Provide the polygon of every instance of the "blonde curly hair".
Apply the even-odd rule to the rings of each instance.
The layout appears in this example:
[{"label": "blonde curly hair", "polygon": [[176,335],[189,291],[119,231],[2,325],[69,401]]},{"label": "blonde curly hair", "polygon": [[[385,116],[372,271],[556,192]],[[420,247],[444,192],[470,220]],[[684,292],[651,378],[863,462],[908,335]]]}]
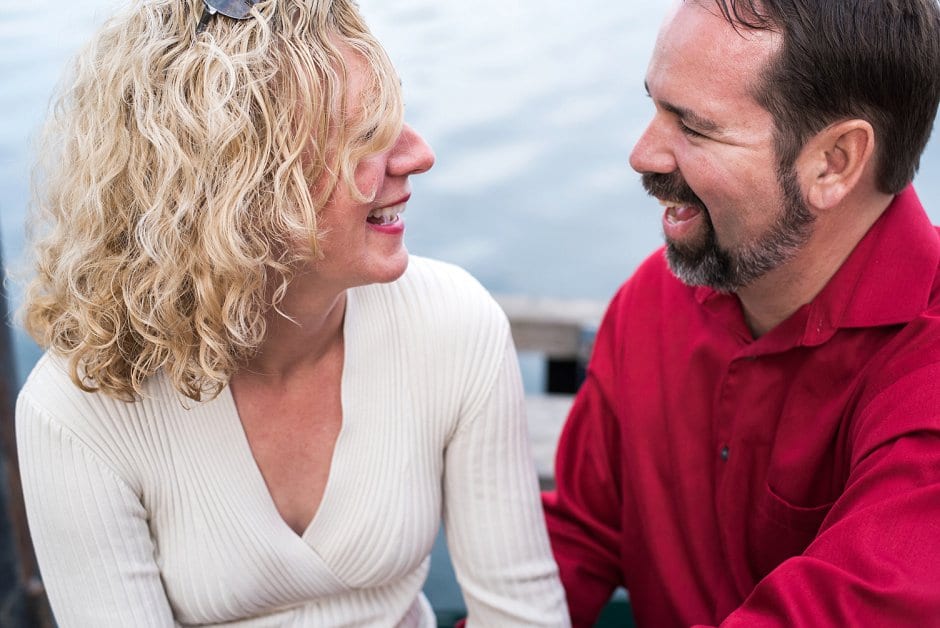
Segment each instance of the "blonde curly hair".
[{"label": "blonde curly hair", "polygon": [[[347,185],[360,196],[352,178],[362,156],[391,147],[402,126],[400,83],[383,49],[369,32],[352,0],[264,0],[253,7],[251,19],[239,21],[216,15],[203,33],[195,33],[203,0],[137,0],[124,13],[112,18],[78,57],[55,102],[42,136],[34,183],[30,231],[37,274],[28,287],[24,307],[24,325],[39,344],[69,359],[72,378],[79,387],[131,401],[140,395],[145,380],[162,368],[180,393],[194,400],[219,394],[240,364],[256,352],[265,335],[265,313],[280,302],[298,264],[319,254],[318,212],[338,185]],[[367,75],[359,102],[346,102],[346,69],[339,46],[351,48],[366,61]]]}]

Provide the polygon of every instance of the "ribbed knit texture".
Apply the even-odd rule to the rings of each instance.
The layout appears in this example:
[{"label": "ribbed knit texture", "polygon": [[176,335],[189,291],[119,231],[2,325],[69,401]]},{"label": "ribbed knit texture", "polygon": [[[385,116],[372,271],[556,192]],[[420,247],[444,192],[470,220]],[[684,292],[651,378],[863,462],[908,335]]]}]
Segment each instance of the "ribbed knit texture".
[{"label": "ribbed knit texture", "polygon": [[437,527],[444,516],[449,547],[470,614],[469,626],[567,626],[564,598],[546,536],[529,449],[518,368],[505,316],[475,280],[456,267],[412,256],[408,271],[398,282],[350,290],[344,327],[346,359],[342,382],[343,425],[334,452],[328,483],[316,516],[300,537],[280,518],[251,452],[228,388],[215,399],[197,404],[178,395],[162,375],[151,378],[144,399],[130,404],[78,390],[70,380],[61,359],[48,355],[39,360],[17,402],[17,439],[30,529],[55,616],[62,628],[198,625],[277,626],[435,626],[433,615],[421,592]]}]

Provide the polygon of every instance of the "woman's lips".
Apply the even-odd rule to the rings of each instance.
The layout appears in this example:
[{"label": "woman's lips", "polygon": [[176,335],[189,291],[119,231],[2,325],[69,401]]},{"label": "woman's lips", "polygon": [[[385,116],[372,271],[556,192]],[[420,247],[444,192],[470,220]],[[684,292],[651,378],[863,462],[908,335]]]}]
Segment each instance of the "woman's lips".
[{"label": "woman's lips", "polygon": [[406,202],[402,201],[392,205],[372,210],[369,214],[366,220],[369,227],[374,230],[388,234],[398,234],[404,231],[404,223],[399,214],[405,211]]}]

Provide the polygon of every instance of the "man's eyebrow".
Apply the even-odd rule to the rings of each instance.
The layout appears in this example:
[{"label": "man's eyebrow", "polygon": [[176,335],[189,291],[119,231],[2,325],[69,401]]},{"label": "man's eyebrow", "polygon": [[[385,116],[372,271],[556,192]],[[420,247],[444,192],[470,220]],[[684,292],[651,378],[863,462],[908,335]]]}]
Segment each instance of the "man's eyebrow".
[{"label": "man's eyebrow", "polygon": [[[658,100],[659,106],[678,117],[696,130],[708,133],[721,133],[725,130],[718,123],[695,112],[666,101]],[[645,80],[644,85],[648,96],[652,97],[649,91],[648,84]]]}]

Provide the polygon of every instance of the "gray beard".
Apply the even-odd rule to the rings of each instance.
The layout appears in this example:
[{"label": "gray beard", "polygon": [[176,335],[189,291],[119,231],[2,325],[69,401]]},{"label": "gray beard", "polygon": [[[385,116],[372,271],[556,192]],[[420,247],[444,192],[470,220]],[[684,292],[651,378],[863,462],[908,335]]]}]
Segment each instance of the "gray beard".
[{"label": "gray beard", "polygon": [[780,176],[781,187],[783,191],[784,207],[774,224],[755,242],[745,243],[736,251],[725,250],[718,244],[715,230],[708,212],[703,210],[702,216],[706,222],[706,233],[704,242],[692,246],[682,245],[667,240],[665,254],[670,270],[684,283],[691,286],[707,286],[717,291],[729,293],[746,286],[769,272],[791,260],[807,242],[812,234],[812,226],[815,219],[803,199],[792,168]]}]

